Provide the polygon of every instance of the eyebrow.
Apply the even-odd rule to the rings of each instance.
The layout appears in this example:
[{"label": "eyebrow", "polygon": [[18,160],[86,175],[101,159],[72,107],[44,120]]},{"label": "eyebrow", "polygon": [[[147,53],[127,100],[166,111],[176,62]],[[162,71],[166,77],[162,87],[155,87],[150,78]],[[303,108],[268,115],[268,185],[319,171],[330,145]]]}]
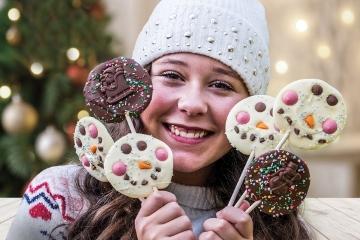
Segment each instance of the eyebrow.
[{"label": "eyebrow", "polygon": [[228,76],[238,79],[242,80],[242,78],[235,72],[231,70],[228,70],[223,68],[217,67],[213,67],[213,72],[220,74],[228,75]]},{"label": "eyebrow", "polygon": [[188,65],[187,63],[179,60],[171,59],[166,59],[159,62],[162,64],[170,64],[179,65],[187,67]]},{"label": "eyebrow", "polygon": [[[216,73],[221,74],[227,75],[234,78],[239,79],[242,81],[242,79],[239,74],[238,74],[232,70],[228,70],[220,67],[214,67],[213,66],[212,71]],[[162,64],[170,64],[179,65],[184,67],[188,67],[189,66],[186,62],[179,60],[173,59],[167,58],[169,59],[165,59],[159,62]]]}]

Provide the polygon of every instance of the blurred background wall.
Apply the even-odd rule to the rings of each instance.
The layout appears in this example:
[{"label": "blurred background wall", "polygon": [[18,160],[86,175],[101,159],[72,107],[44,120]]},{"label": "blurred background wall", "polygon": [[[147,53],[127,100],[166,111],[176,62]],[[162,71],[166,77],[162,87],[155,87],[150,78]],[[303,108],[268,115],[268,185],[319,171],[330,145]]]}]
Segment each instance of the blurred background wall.
[{"label": "blurred background wall", "polygon": [[[302,152],[294,150],[307,161],[311,172],[312,182],[310,187],[309,196],[318,197],[360,197],[360,120],[360,78],[360,0],[328,0],[324,1],[316,0],[262,0],[267,12],[268,24],[270,31],[270,46],[272,65],[272,80],[270,84],[268,94],[275,96],[282,87],[294,80],[305,78],[318,78],[326,81],[337,88],[343,95],[346,101],[349,113],[347,127],[339,140],[322,150]],[[108,11],[112,17],[109,29],[122,43],[115,46],[116,51],[121,52],[130,57],[138,33],[141,29],[147,18],[158,1],[154,0],[105,0]]]}]

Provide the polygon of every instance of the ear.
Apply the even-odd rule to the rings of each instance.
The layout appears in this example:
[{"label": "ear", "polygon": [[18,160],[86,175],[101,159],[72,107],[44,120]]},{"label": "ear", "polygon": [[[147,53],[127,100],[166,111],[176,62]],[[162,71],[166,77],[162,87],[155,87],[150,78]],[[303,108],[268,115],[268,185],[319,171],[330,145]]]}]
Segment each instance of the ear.
[{"label": "ear", "polygon": [[111,136],[104,125],[98,120],[92,117],[84,117],[78,121],[75,129],[74,136],[74,145],[77,154],[82,164],[89,173],[94,177],[100,181],[104,182],[108,181],[104,173],[104,162],[109,150],[114,143],[114,142]]}]

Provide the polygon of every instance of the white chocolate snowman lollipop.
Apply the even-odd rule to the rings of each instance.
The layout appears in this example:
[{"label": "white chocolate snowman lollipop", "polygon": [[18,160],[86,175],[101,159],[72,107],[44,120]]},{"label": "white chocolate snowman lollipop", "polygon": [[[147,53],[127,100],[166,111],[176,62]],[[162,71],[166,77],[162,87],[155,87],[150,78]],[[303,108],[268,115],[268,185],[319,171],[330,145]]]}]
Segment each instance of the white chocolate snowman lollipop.
[{"label": "white chocolate snowman lollipop", "polygon": [[113,187],[118,191],[123,194],[133,198],[141,198],[146,197],[153,192],[153,187],[161,189],[167,187],[171,181],[173,173],[173,158],[171,149],[163,142],[151,136],[137,133],[131,133],[118,140],[110,150],[104,164],[105,172],[107,178]]},{"label": "white chocolate snowman lollipop", "polygon": [[244,154],[249,155],[254,149],[256,157],[275,148],[281,138],[280,134],[276,129],[273,122],[273,108],[274,98],[266,95],[255,95],[244,99],[239,102],[233,107],[228,115],[226,123],[226,134],[231,145]]},{"label": "white chocolate snowman lollipop", "polygon": [[228,115],[226,123],[226,130],[225,132],[231,145],[244,154],[249,155],[249,157],[228,204],[228,206],[233,206],[236,197],[240,189],[246,175],[246,172],[254,156],[259,156],[262,154],[275,148],[281,138],[280,134],[275,127],[273,123],[273,108],[274,98],[266,95],[255,95],[244,99],[237,103],[231,110]]},{"label": "white chocolate snowman lollipop", "polygon": [[345,126],[347,116],[345,103],[342,96],[339,91],[324,81],[317,79],[304,79],[290,83],[282,89],[276,98],[274,105],[274,117],[275,123],[282,133],[289,135],[289,143],[296,147],[306,149],[317,149],[325,146],[336,139]]},{"label": "white chocolate snowman lollipop", "polygon": [[148,135],[136,133],[128,112],[127,112],[125,117],[130,128],[131,132],[118,140],[114,143],[105,159],[104,167],[106,177],[114,188],[121,193],[129,197],[142,199],[152,193],[155,188],[163,189],[170,184],[173,173],[173,157],[172,152],[168,145],[158,139]]},{"label": "white chocolate snowman lollipop", "polygon": [[78,121],[75,129],[74,136],[74,140],[76,152],[82,164],[89,173],[94,177],[100,181],[107,182],[107,179],[104,172],[104,161],[107,154],[109,150],[114,143],[113,139],[108,132],[106,128],[101,122],[96,119],[92,117],[84,117]]}]

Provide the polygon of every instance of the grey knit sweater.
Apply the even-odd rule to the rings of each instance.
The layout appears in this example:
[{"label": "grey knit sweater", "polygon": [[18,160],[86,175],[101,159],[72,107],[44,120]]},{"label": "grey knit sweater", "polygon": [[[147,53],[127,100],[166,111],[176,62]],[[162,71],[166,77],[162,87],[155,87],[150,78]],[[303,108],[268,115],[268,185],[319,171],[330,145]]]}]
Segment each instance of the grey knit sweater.
[{"label": "grey knit sweater", "polygon": [[[80,168],[79,166],[73,165],[52,167],[45,170],[36,176],[28,186],[25,192],[17,214],[13,222],[6,239],[11,240],[36,240],[51,239],[65,239],[66,235],[66,228],[56,228],[54,227],[72,222],[87,210],[88,206],[87,202],[81,197],[76,188],[74,180]],[[207,219],[214,216],[216,211],[215,204],[212,197],[205,188],[201,187],[186,186],[172,183],[166,190],[175,194],[179,204],[192,221],[193,229],[197,236],[201,233],[203,222]]]}]

